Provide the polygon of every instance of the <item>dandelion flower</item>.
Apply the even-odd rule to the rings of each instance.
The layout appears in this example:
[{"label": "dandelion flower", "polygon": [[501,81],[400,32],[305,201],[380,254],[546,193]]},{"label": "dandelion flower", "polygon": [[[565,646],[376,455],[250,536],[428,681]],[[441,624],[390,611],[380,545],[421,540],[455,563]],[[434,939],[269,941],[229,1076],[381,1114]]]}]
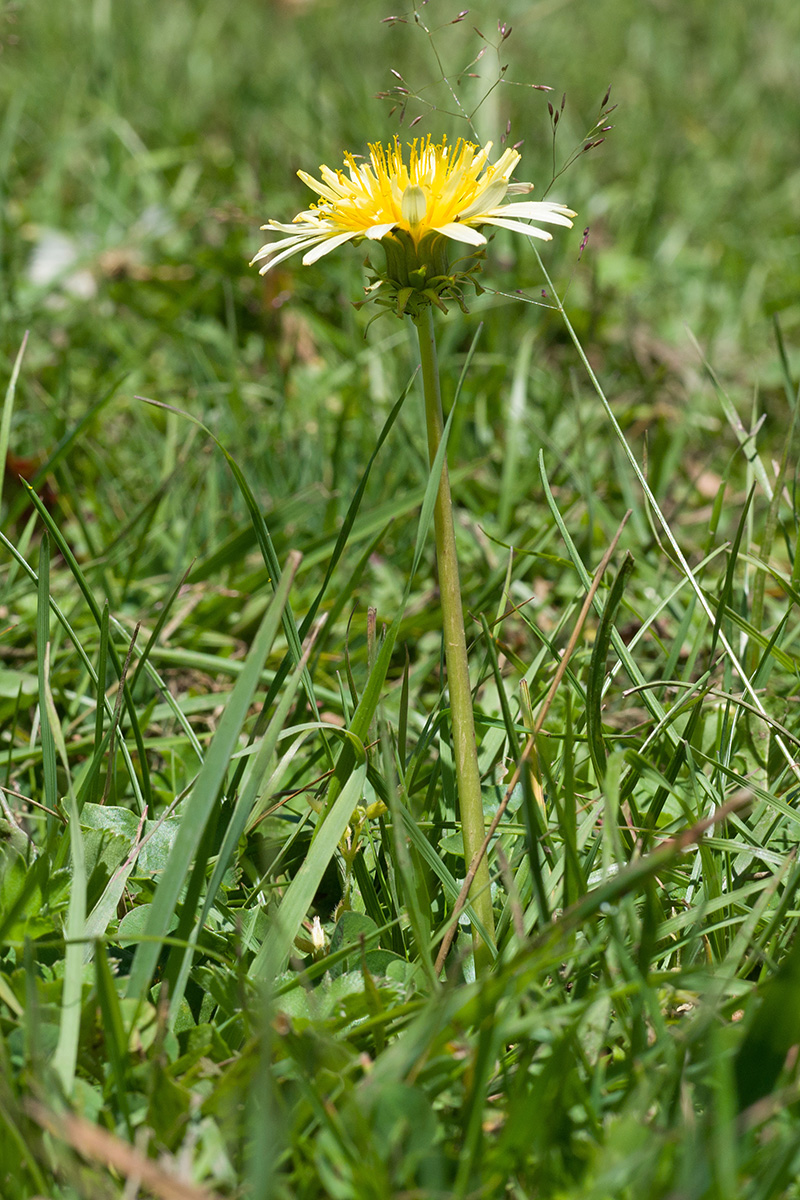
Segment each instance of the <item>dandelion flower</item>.
[{"label": "dandelion flower", "polygon": [[[322,165],[319,180],[300,170],[297,175],[321,198],[287,225],[272,219],[262,228],[289,235],[261,247],[254,259],[263,274],[293,254],[303,252],[302,262],[308,266],[346,242],[367,239],[385,244],[390,278],[396,283],[420,286],[407,276],[420,268],[429,281],[432,271],[440,276],[447,259],[430,251],[444,239],[468,245],[471,254],[488,241],[481,227],[494,226],[546,241],[553,236],[534,222],[570,227],[575,213],[563,205],[548,201],[503,203],[507,196],[529,193],[534,185],[509,180],[521,157],[514,149],[506,149],[495,164],[489,163],[491,141],[482,148],[459,139],[452,147],[444,140],[438,145],[428,137],[410,142],[407,164],[397,138],[389,149],[377,144],[370,145],[369,159],[359,162],[350,153],[345,156],[346,170],[334,171]],[[405,257],[405,269],[398,268],[398,243]]]}]

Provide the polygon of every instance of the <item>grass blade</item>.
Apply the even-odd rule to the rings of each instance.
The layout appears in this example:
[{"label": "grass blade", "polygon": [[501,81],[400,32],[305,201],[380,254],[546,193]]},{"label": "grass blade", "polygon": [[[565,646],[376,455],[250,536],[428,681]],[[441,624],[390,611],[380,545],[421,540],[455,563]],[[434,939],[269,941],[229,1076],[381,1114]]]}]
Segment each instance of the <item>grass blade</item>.
[{"label": "grass blade", "polygon": [[46,702],[47,674],[50,640],[49,622],[50,608],[49,580],[50,576],[50,539],[45,535],[42,540],[40,548],[38,582],[37,627],[37,646],[40,724],[45,803],[49,809],[56,810],[58,806],[55,739],[51,725],[49,708]]},{"label": "grass blade", "polygon": [[71,788],[68,800],[69,834],[71,857],[71,886],[65,933],[67,941],[65,957],[59,1038],[52,1062],[53,1069],[59,1078],[66,1094],[71,1095],[74,1085],[80,1029],[83,971],[83,940],[86,909],[86,875],[83,838],[78,810]]},{"label": "grass blade", "polygon": [[144,933],[145,939],[137,947],[130,973],[127,994],[133,997],[142,997],[148,988],[160,953],[159,940],[166,936],[181,890],[188,878],[192,863],[219,795],[257,686],[264,661],[272,645],[288,601],[289,590],[299,563],[299,556],[292,555],[263,619],[242,671],[230,696],[191,793],[184,803],[180,829],[171,850],[168,862],[157,888]]},{"label": "grass blade", "polygon": [[0,505],[2,502],[4,476],[9,445],[10,432],[16,387],[28,339],[28,333],[26,330],[16,357],[9,382],[6,391],[0,421]]},{"label": "grass blade", "polygon": [[353,811],[361,798],[366,777],[366,760],[353,770],[334,803],[318,826],[307,855],[288,888],[274,917],[272,925],[250,968],[251,978],[271,981],[284,969],[295,937],[318,888],[326,868],[336,852],[339,843],[352,817]]}]

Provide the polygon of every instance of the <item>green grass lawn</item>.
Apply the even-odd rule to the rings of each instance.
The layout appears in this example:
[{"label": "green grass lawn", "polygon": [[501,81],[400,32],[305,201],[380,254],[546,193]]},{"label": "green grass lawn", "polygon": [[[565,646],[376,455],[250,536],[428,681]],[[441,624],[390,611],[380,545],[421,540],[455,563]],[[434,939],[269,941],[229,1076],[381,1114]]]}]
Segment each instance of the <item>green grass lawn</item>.
[{"label": "green grass lawn", "polygon": [[[405,10],[317,1],[0,0],[0,468],[0,1197],[4,1200],[328,1199],[757,1200],[800,1197],[800,865],[800,570],[796,419],[800,370],[800,8],[792,0],[688,5],[675,0],[510,0],[502,12],[483,0],[465,16],[438,0]],[[432,497],[412,323],[364,305],[364,247],[345,246],[311,267],[292,257],[262,279],[250,265],[267,218],[289,221],[312,197],[296,176],[398,135],[522,143],[518,177],[579,213],[537,256],[526,240],[498,230],[467,313],[436,314],[486,823],[523,767],[488,853],[497,953],[476,979],[470,909],[453,914],[465,872],[433,544],[425,519]]]}]

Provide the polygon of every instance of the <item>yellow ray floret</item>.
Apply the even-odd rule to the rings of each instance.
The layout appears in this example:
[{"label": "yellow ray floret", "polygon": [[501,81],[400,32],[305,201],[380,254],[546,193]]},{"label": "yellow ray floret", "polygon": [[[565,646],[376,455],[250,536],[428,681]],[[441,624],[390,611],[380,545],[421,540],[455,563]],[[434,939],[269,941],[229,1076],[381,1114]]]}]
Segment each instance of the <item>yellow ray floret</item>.
[{"label": "yellow ray floret", "polygon": [[404,230],[416,245],[428,234],[434,233],[477,248],[487,241],[479,227],[487,225],[508,229],[532,238],[551,240],[551,233],[528,221],[570,227],[575,213],[563,205],[548,201],[502,203],[507,196],[529,193],[534,184],[509,182],[521,156],[514,149],[506,149],[495,164],[488,163],[492,142],[482,147],[460,140],[450,147],[444,139],[439,145],[427,138],[410,142],[407,164],[397,138],[391,147],[371,144],[369,159],[359,162],[350,154],[345,155],[345,170],[334,171],[322,165],[319,180],[301,170],[297,174],[321,199],[295,217],[291,225],[272,220],[261,228],[290,235],[262,246],[252,263],[262,262],[262,274],[293,254],[303,251],[303,264],[311,264],[343,243],[364,238],[378,241],[393,231]]}]

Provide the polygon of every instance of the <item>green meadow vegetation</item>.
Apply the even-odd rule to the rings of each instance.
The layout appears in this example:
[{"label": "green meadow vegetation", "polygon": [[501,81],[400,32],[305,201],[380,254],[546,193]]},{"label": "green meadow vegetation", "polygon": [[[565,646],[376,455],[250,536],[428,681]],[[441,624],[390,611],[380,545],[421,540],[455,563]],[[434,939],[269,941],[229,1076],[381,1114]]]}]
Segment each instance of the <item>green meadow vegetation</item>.
[{"label": "green meadow vegetation", "polygon": [[[321,0],[0,0],[0,975],[0,1195],[3,1200],[317,1200],[478,1200],[770,1200],[800,1197],[800,721],[800,523],[797,512],[800,351],[800,7],[793,1],[508,0],[503,9],[482,0],[465,15],[443,0],[402,8]],[[288,222],[312,197],[295,175],[397,136],[474,137],[522,146],[517,177],[580,215],[537,254],[527,240],[497,230],[480,276],[484,291],[436,320],[486,824],[508,799],[487,853],[497,943],[476,979],[469,907],[456,905],[465,873],[430,515],[432,500],[413,325],[365,304],[364,247],[346,246],[308,268],[292,257],[262,279],[250,265],[269,217]]]}]

